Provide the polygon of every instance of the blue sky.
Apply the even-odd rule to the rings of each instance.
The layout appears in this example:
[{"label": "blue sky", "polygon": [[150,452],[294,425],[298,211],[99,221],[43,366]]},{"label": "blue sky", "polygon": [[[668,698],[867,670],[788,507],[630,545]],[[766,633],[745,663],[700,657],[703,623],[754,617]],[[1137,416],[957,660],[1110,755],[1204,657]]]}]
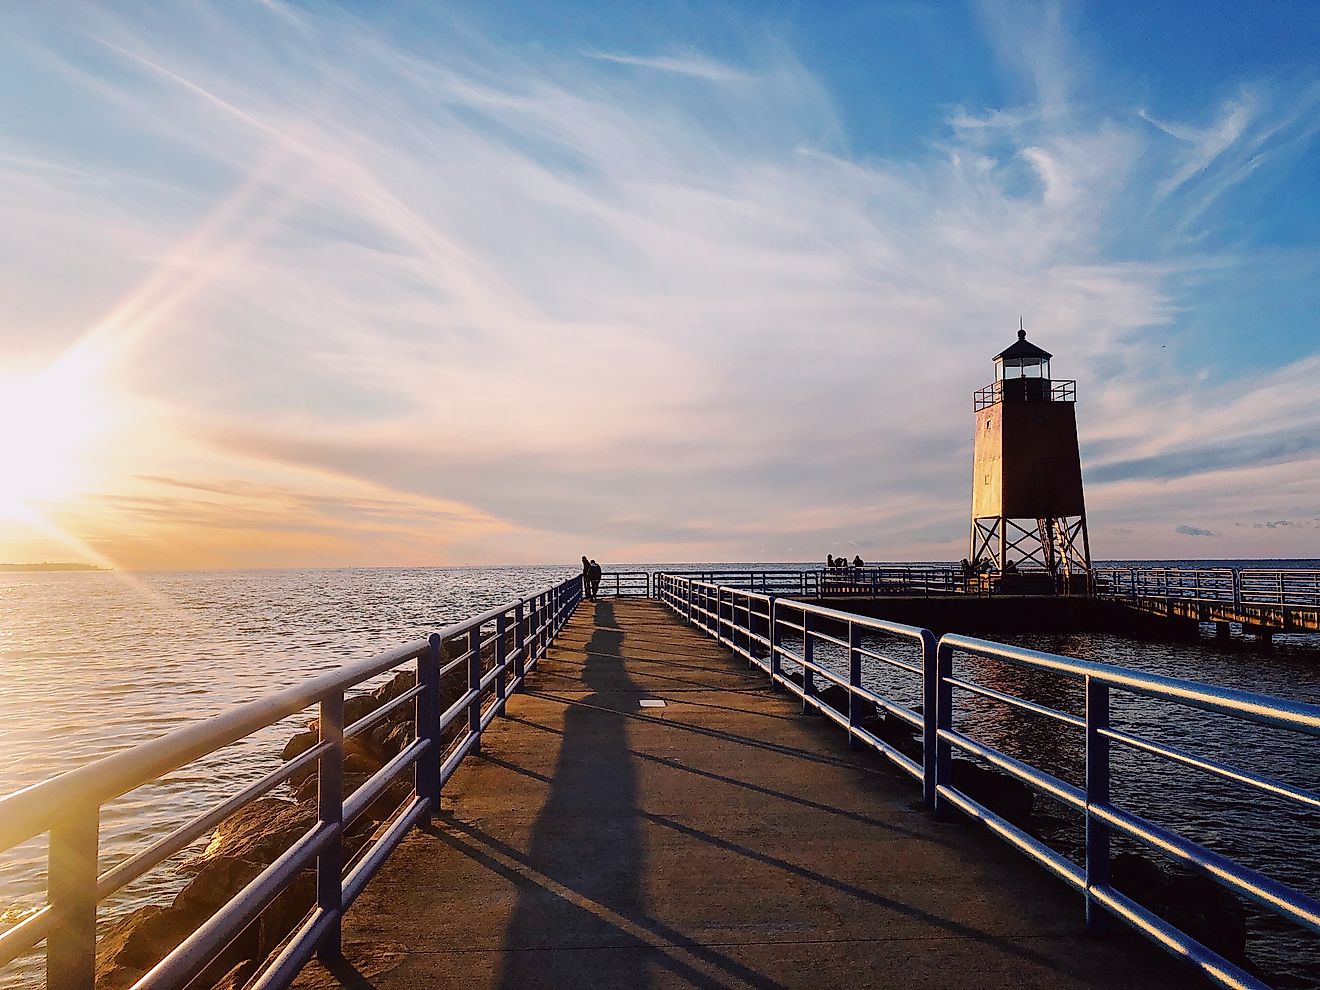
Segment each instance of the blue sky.
[{"label": "blue sky", "polygon": [[32,418],[63,425],[38,444],[20,427],[4,457],[44,450],[22,511],[0,521],[0,556],[85,552],[128,567],[574,560],[584,547],[603,560],[813,559],[848,547],[869,558],[958,558],[965,550],[972,392],[1023,317],[1062,377],[1076,377],[1093,545],[1098,556],[1313,556],[1320,552],[1320,196],[1320,9],[1313,4],[942,3],[333,5],[253,2],[34,6],[12,13],[0,58],[0,373],[15,387],[53,380],[81,398]]}]

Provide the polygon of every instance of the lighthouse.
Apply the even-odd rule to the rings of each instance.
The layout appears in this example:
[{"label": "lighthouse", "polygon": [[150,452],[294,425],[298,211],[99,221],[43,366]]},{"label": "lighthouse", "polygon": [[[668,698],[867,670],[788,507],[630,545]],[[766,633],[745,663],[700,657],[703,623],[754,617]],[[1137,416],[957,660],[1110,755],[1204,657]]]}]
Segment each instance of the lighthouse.
[{"label": "lighthouse", "polygon": [[974,394],[975,434],[969,559],[1003,575],[1016,573],[1023,591],[1044,586],[1046,575],[1052,588],[1066,591],[1082,587],[1091,569],[1075,408],[1077,382],[1053,380],[1050,371],[1051,354],[1026,339],[1026,331],[1020,327],[1016,341],[994,357],[995,380]]}]

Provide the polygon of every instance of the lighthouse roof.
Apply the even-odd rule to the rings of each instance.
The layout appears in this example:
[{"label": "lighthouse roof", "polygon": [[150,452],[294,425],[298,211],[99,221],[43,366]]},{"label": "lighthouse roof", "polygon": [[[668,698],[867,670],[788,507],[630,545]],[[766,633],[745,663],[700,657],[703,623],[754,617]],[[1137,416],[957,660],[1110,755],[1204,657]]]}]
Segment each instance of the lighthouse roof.
[{"label": "lighthouse roof", "polygon": [[1052,358],[1052,354],[1026,340],[1026,332],[1023,328],[1018,330],[1018,340],[992,359],[996,361],[1003,359],[1033,359],[1048,360]]}]

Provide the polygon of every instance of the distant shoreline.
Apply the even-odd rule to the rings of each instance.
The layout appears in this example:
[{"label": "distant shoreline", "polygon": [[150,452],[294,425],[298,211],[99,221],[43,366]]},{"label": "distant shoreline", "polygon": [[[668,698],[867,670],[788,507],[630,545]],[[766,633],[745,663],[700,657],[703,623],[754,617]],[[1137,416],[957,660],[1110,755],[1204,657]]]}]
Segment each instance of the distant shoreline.
[{"label": "distant shoreline", "polygon": [[56,572],[79,571],[101,571],[107,569],[95,565],[71,562],[42,562],[40,563],[0,563],[0,572]]}]

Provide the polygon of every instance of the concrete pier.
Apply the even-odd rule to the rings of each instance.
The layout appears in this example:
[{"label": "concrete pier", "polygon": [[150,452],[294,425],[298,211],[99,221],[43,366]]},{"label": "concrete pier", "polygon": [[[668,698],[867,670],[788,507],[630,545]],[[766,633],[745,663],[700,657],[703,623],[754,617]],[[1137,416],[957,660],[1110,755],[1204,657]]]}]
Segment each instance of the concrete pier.
[{"label": "concrete pier", "polygon": [[918,788],[868,753],[853,750],[825,721],[802,716],[794,699],[768,690],[763,676],[676,619],[654,600],[583,602],[551,652],[483,737],[482,753],[466,760],[444,790],[442,821],[407,838],[347,915],[342,962],[309,965],[295,985],[300,988],[583,987],[1140,987],[1201,986],[1200,980],[1132,935],[1100,940],[1083,935],[1081,899],[990,835],[968,823],[937,823],[920,808]]}]

